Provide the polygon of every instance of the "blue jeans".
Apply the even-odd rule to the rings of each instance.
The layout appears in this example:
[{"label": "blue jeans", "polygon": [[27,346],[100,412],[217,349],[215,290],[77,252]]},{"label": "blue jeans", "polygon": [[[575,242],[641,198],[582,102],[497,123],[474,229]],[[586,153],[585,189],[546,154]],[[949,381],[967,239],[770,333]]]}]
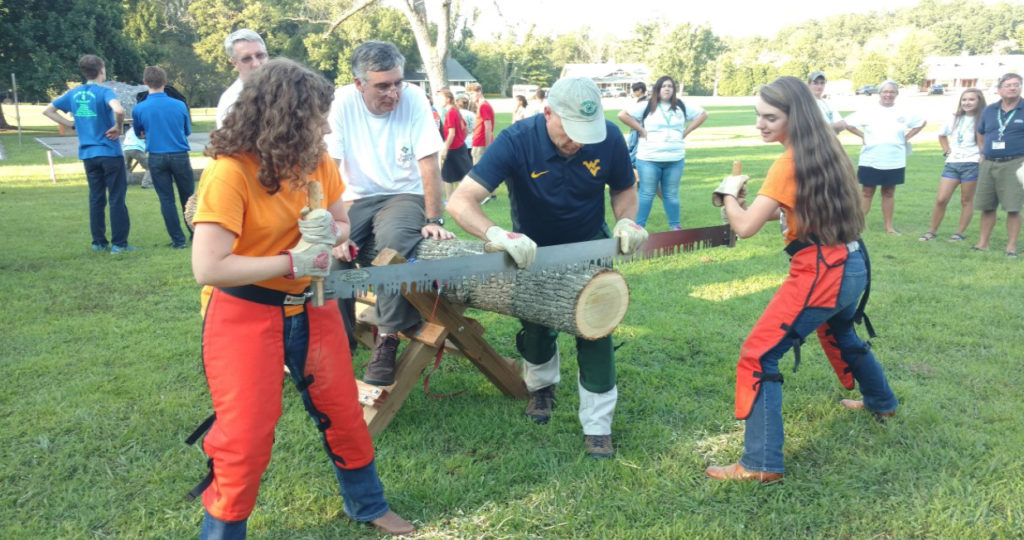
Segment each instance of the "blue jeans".
[{"label": "blue jeans", "polygon": [[182,213],[189,197],[194,193],[195,187],[194,177],[188,152],[164,154],[150,153],[148,162],[149,170],[154,187],[159,199],[161,212],[168,232],[173,243],[179,245],[183,245],[187,242],[182,230],[178,207],[175,203],[174,189],[176,185]]},{"label": "blue jeans", "polygon": [[[744,454],[739,463],[749,471],[784,473],[782,449],[784,442],[782,415],[782,382],[763,380],[745,425]],[[853,319],[858,303],[867,283],[867,273],[862,251],[853,251],[847,259],[836,307],[832,309],[809,308],[800,313],[793,325],[793,330],[803,338],[816,331],[818,327],[827,322],[840,349],[864,347],[864,343],[857,335],[853,327]],[[896,409],[898,402],[889,385],[880,365],[869,348],[866,353],[849,366],[863,396],[865,408],[874,412],[889,412]],[[777,374],[779,359],[792,347],[792,340],[785,339],[761,358],[762,371],[766,374]]]},{"label": "blue jeans", "polygon": [[[375,467],[375,461],[360,469],[350,470],[342,469],[332,462],[339,485],[339,491],[343,499],[345,513],[352,519],[359,522],[369,522],[382,516],[388,512],[389,507],[384,497],[383,488]],[[302,384],[309,344],[309,327],[307,314],[304,313],[284,318],[285,363],[288,367],[292,378],[299,389],[304,406],[314,422],[318,422],[317,413],[308,391]],[[233,540],[245,538],[247,520],[232,522],[219,519],[205,512],[200,538],[204,540]]]},{"label": "blue jeans", "polygon": [[105,209],[109,198],[112,244],[121,247],[127,247],[130,228],[130,221],[125,199],[127,187],[127,175],[123,156],[102,156],[83,160],[89,191],[89,205],[90,227],[93,245],[106,247],[108,243],[106,236],[106,223]]},{"label": "blue jeans", "polygon": [[639,179],[638,192],[638,209],[636,223],[645,227],[659,187],[662,195],[663,205],[670,227],[675,228],[680,226],[679,184],[684,171],[685,159],[671,162],[653,162],[637,159],[636,166]]}]

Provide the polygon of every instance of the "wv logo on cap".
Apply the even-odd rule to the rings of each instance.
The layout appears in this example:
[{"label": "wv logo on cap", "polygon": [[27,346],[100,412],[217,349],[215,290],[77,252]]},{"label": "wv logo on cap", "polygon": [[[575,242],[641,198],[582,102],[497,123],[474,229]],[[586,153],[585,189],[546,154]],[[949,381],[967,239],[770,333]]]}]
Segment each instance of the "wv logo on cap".
[{"label": "wv logo on cap", "polygon": [[581,107],[579,110],[580,113],[585,116],[590,117],[597,113],[598,108],[596,103],[591,100],[585,100],[581,103]]}]

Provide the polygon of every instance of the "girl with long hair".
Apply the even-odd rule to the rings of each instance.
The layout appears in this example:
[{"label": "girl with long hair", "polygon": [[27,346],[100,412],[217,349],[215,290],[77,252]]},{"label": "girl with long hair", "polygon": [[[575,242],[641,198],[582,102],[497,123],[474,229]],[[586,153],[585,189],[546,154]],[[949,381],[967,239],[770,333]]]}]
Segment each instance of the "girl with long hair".
[{"label": "girl with long hair", "polygon": [[[390,533],[412,532],[413,526],[389,509],[374,463],[374,450],[358,399],[349,349],[336,299],[318,307],[309,303],[311,278],[329,273],[331,248],[349,238],[349,220],[341,197],[344,187],[338,169],[325,152],[326,115],[333,98],[333,88],[322,76],[288,59],[274,59],[253,72],[221,128],[213,132],[205,154],[212,158],[200,181],[192,259],[194,277],[204,287],[202,298],[203,324],[202,357],[215,415],[202,444],[209,458],[209,475],[192,493],[201,493],[205,511],[201,538],[244,538],[247,519],[256,502],[261,476],[270,461],[276,423],[282,412],[281,386],[285,365],[321,435],[336,475],[346,512],[353,520],[371,523]],[[313,180],[322,186],[323,207],[307,208]]]},{"label": "girl with long hair", "polygon": [[528,108],[529,106],[526,97],[522,95],[515,95],[516,104],[512,116],[512,122],[514,123],[527,117],[528,115]]},{"label": "girl with long hair", "polygon": [[[843,386],[852,390],[856,381],[864,400],[843,400],[840,405],[852,409],[866,408],[880,418],[893,415],[898,403],[873,353],[857,335],[853,326],[863,315],[863,301],[870,279],[866,250],[859,238],[865,225],[852,164],[821,113],[806,84],[794,77],[783,77],[761,88],[756,106],[757,128],[765,142],[780,142],[786,150],[770,168],[762,187],[748,209],[741,205],[747,175],[728,176],[715,191],[712,200],[723,209],[734,231],[742,238],[750,237],[784,211],[786,250],[791,257],[789,273],[742,346],[737,371],[735,416],[746,421],[743,455],[739,462],[725,467],[711,466],[704,471],[711,478],[771,482],[783,479],[782,375],[778,363],[783,354],[814,331]],[[794,354],[799,361],[799,347]]]},{"label": "girl with long hair", "polygon": [[942,128],[938,137],[946,158],[929,230],[918,239],[922,241],[930,241],[936,237],[938,228],[944,217],[947,206],[958,185],[961,189],[961,213],[958,228],[949,238],[950,242],[963,241],[965,232],[973,216],[973,203],[979,172],[980,150],[976,128],[986,104],[983,92],[974,88],[968,88],[961,94],[956,111],[953,116]]},{"label": "girl with long hair", "polygon": [[639,180],[638,193],[639,202],[636,223],[645,227],[656,195],[660,192],[669,227],[673,230],[681,230],[679,194],[679,186],[685,163],[685,137],[705,121],[708,114],[702,109],[692,104],[688,106],[677,96],[677,84],[670,76],[663,76],[653,85],[650,99],[637,104],[629,110],[620,111],[618,119],[637,132],[639,136],[635,162]]},{"label": "girl with long hair", "polygon": [[472,167],[472,158],[469,147],[466,143],[468,130],[468,126],[455,102],[454,94],[448,88],[442,88],[436,93],[444,102],[443,128],[444,140],[440,153],[442,181],[444,181],[445,201],[450,197],[451,193]]}]

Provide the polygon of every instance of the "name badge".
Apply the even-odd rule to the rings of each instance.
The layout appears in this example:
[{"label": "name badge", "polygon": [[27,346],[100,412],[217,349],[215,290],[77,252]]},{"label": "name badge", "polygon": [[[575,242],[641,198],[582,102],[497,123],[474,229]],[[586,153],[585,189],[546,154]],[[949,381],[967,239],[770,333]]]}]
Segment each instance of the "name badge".
[{"label": "name badge", "polygon": [[993,141],[992,144],[992,149],[995,150],[1004,150],[1005,148],[1005,142],[1003,141]]}]

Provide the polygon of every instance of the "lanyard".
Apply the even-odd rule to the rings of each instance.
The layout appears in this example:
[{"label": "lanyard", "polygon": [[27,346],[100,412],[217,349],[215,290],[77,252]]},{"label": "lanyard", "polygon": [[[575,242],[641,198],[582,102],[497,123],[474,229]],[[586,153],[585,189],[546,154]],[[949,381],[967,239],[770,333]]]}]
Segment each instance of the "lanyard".
[{"label": "lanyard", "polygon": [[659,103],[658,106],[659,111],[665,121],[667,127],[669,127],[671,122],[669,116],[665,113],[666,108],[670,108],[670,106],[663,106],[663,104]]},{"label": "lanyard", "polygon": [[1016,107],[1007,117],[1004,121],[1003,116],[1003,112],[1001,108],[997,108],[997,115],[998,129],[999,139],[1002,140],[1004,132],[1007,127],[1017,111]]}]

